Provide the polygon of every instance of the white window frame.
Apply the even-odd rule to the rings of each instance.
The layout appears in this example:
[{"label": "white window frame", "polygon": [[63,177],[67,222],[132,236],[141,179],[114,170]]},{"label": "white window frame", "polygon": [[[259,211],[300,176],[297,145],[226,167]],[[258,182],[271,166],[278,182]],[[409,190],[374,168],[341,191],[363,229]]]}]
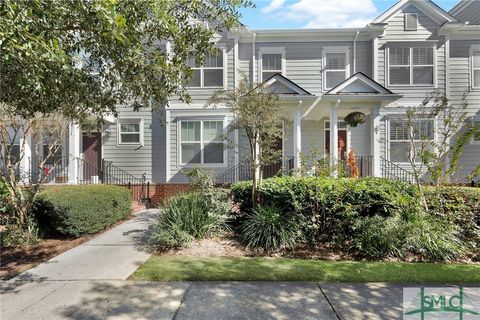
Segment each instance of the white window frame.
[{"label": "white window frame", "polygon": [[[217,168],[222,167],[227,167],[228,163],[227,155],[227,150],[225,147],[225,141],[210,141],[208,142],[223,143],[223,156],[222,163],[204,163],[204,146],[205,142],[203,138],[203,132],[204,122],[210,122],[208,121],[218,122],[222,122],[223,126],[223,134],[226,135],[226,122],[225,118],[210,118],[206,119],[189,119],[179,120],[177,123],[177,151],[177,167],[213,167]],[[200,163],[182,163],[182,143],[184,142],[193,143],[188,141],[182,141],[181,132],[182,122],[200,122],[200,142],[195,141],[194,143],[200,143],[200,152],[201,158]]]},{"label": "white window frame", "polygon": [[[392,117],[387,120],[386,124],[387,124],[386,128],[387,146],[386,155],[386,159],[393,162],[397,164],[405,165],[406,164],[411,164],[407,161],[405,162],[395,161],[391,159],[390,150],[391,152],[391,143],[394,142],[399,142],[410,143],[409,139],[405,140],[396,140],[398,139],[392,140],[391,137],[391,122],[394,121],[408,121],[408,119],[400,117]],[[434,118],[420,118],[416,120],[432,121],[433,123],[433,134],[432,141],[438,141],[437,132],[436,127],[437,129],[437,119],[436,117]],[[414,142],[418,141],[422,141],[420,140],[414,140]],[[417,162],[415,163],[421,163],[419,162],[417,157]]]},{"label": "white window frame", "polygon": [[[216,67],[204,67],[203,64],[199,67],[191,67],[192,70],[200,70],[200,86],[191,86],[187,85],[188,90],[189,89],[198,89],[211,88],[215,89],[222,88],[227,88],[227,68],[226,66],[227,62],[227,58],[226,49],[224,48],[217,48],[219,49],[223,59],[222,68]],[[223,71],[223,81],[222,85],[218,86],[205,86],[204,83],[204,70],[219,70],[222,69]]]},{"label": "white window frame", "polygon": [[[478,122],[480,127],[480,115],[478,116],[472,116],[471,119],[473,125],[475,126],[475,123]],[[480,138],[478,141],[474,136],[471,141],[471,144],[478,145],[480,145]],[[477,134],[480,134],[480,131],[478,131],[477,130]],[[479,130],[480,130],[480,128],[478,129]]]},{"label": "white window frame", "polygon": [[[327,91],[332,89],[333,87],[328,89],[327,85],[326,76],[327,72],[332,72],[345,71],[346,73],[345,80],[349,78],[350,76],[350,58],[349,47],[324,47],[322,51],[322,81],[323,85],[322,86],[324,91]],[[329,53],[341,53],[345,54],[346,62],[346,64],[345,69],[331,70],[326,71],[326,55]]]},{"label": "white window frame", "polygon": [[[437,53],[435,45],[428,46],[422,45],[407,45],[403,46],[395,46],[395,48],[409,48],[409,62],[410,84],[390,84],[390,67],[405,67],[408,65],[390,65],[390,50],[392,47],[387,47],[387,58],[385,62],[386,66],[387,80],[387,87],[416,87],[437,88]],[[433,67],[433,84],[413,84],[413,67]],[[413,65],[413,48],[432,48],[433,54],[433,65]]]},{"label": "white window frame", "polygon": [[[258,69],[259,71],[259,82],[261,83],[268,79],[263,79],[263,55],[266,54],[281,54],[281,65],[282,63],[280,75],[286,76],[286,57],[285,48],[283,47],[263,47],[259,49]],[[278,71],[276,70],[264,70],[267,71]]]},{"label": "white window frame", "polygon": [[470,57],[469,61],[470,65],[470,87],[476,91],[476,90],[480,90],[480,86],[475,87],[475,71],[480,71],[480,66],[479,68],[475,68],[473,58],[474,60],[474,52],[480,52],[480,45],[472,45],[470,48]]},{"label": "white window frame", "polygon": [[[404,30],[407,31],[417,31],[418,29],[418,24],[419,22],[418,17],[418,13],[405,13],[404,16]],[[409,16],[415,16],[416,18],[416,27],[414,28],[408,28],[407,25],[407,16],[411,15]]]},{"label": "white window frame", "polygon": [[[120,119],[117,123],[117,145],[120,146],[144,146],[144,123],[143,119],[133,118],[135,119]],[[123,142],[121,138],[122,133],[121,130],[121,124],[139,124],[139,128],[140,132],[139,133],[140,137],[139,142]],[[136,134],[134,133],[126,133],[129,134]]]}]

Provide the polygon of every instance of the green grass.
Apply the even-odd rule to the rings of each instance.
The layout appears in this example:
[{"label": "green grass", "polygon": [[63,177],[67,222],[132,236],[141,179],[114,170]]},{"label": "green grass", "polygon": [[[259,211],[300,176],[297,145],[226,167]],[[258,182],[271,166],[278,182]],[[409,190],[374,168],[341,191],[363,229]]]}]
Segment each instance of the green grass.
[{"label": "green grass", "polygon": [[284,281],[307,282],[381,282],[400,283],[411,282],[434,283],[480,283],[480,265],[433,263],[362,262],[286,259],[257,257],[251,258],[213,257],[209,258],[153,256],[130,277],[134,280],[167,281]]}]

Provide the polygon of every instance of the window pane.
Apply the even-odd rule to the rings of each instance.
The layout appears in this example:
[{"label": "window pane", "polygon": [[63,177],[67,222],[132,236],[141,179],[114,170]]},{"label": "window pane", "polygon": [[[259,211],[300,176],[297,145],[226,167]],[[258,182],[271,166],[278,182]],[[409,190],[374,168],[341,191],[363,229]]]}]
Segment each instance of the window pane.
[{"label": "window pane", "polygon": [[263,54],[262,57],[262,69],[265,70],[276,70],[280,73],[282,69],[282,55],[280,54]]},{"label": "window pane", "polygon": [[433,140],[434,136],[434,124],[433,120],[416,120],[414,124],[414,136],[415,140],[425,140],[430,139],[428,140]]},{"label": "window pane", "polygon": [[391,85],[409,85],[410,83],[410,68],[408,67],[390,67],[390,74],[389,76]]},{"label": "window pane", "polygon": [[10,159],[11,163],[15,163],[19,161],[20,157],[20,145],[12,145],[10,151]]},{"label": "window pane", "polygon": [[200,121],[185,121],[181,123],[181,141],[200,141]]},{"label": "window pane", "polygon": [[220,141],[222,140],[223,130],[223,122],[221,121],[204,121],[204,126],[203,141],[209,142],[212,141]]},{"label": "window pane", "polygon": [[48,157],[47,161],[44,163],[47,165],[53,165],[57,163],[61,160],[62,156],[62,147],[59,145],[52,147],[51,152],[52,152],[50,156],[49,157],[50,152],[50,150],[49,152],[50,146],[48,145],[43,145],[43,159],[44,159]]},{"label": "window pane", "polygon": [[219,87],[223,86],[223,69],[204,69],[204,86],[207,87]]},{"label": "window pane", "polygon": [[342,70],[346,69],[346,54],[344,53],[327,53],[326,56],[326,70]]},{"label": "window pane", "polygon": [[200,76],[201,70],[197,69],[194,70],[192,70],[193,72],[189,83],[188,86],[193,87],[200,87],[201,85],[201,74]]},{"label": "window pane", "polygon": [[390,65],[408,65],[410,64],[409,59],[410,52],[410,48],[390,48],[389,52],[389,56],[390,62],[389,60]]},{"label": "window pane", "polygon": [[182,147],[181,145],[182,151],[182,163],[200,163],[201,161],[201,153],[200,155],[201,148],[200,143],[182,143]]},{"label": "window pane", "polygon": [[406,13],[405,16],[405,29],[410,31],[417,30],[417,16],[416,14]]},{"label": "window pane", "polygon": [[476,51],[474,51],[473,54],[473,67],[476,68],[480,68],[480,50]]},{"label": "window pane", "polygon": [[189,56],[188,61],[188,66],[192,68],[197,67],[199,67],[199,65],[197,65],[193,56]]},{"label": "window pane", "polygon": [[140,130],[140,124],[138,123],[124,123],[122,124],[121,125],[121,131],[122,133],[135,132],[139,132]]},{"label": "window pane", "polygon": [[329,71],[325,73],[326,77],[326,88],[332,88],[339,84],[346,79],[346,72],[344,71]]},{"label": "window pane", "polygon": [[407,140],[409,139],[408,132],[409,131],[407,121],[401,120],[394,120],[390,121],[390,139],[393,140]]},{"label": "window pane", "polygon": [[204,66],[204,67],[211,68],[216,68],[214,67],[222,68],[223,66],[223,54],[218,54],[216,55],[209,55],[206,60]]},{"label": "window pane", "polygon": [[413,48],[413,65],[433,65],[433,48]]},{"label": "window pane", "polygon": [[205,145],[204,150],[204,163],[223,163],[223,153],[224,155],[223,143],[210,143]]},{"label": "window pane", "polygon": [[433,85],[433,67],[414,67],[413,70],[413,84],[424,84]]},{"label": "window pane", "polygon": [[278,73],[280,73],[275,71],[273,72],[263,72],[262,75],[262,80],[265,81],[272,77],[274,75]]},{"label": "window pane", "polygon": [[474,75],[474,87],[480,87],[480,70],[474,70],[473,77]]},{"label": "window pane", "polygon": [[410,160],[408,160],[410,148],[409,142],[391,142],[390,145],[390,160],[393,162],[407,162]]},{"label": "window pane", "polygon": [[140,141],[140,134],[130,134],[122,133],[121,136],[121,142],[124,143],[139,143]]}]

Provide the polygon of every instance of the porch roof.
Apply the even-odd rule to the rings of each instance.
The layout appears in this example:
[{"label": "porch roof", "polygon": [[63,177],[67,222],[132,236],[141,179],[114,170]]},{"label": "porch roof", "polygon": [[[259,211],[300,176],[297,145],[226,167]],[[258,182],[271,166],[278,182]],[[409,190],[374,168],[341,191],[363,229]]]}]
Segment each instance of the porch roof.
[{"label": "porch roof", "polygon": [[313,96],[312,94],[291,80],[280,74],[277,73],[264,81],[264,89],[270,92],[274,92],[280,95],[289,96]]}]

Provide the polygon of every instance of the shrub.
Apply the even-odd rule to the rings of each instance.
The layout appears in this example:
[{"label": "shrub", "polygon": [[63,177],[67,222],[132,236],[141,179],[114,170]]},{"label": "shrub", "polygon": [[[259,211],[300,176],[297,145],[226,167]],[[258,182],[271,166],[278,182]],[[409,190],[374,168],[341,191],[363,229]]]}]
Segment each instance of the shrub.
[{"label": "shrub", "polygon": [[161,208],[162,209],[158,217],[158,222],[155,226],[150,238],[150,244],[156,246],[161,249],[165,249],[183,246],[193,239],[200,239],[214,234],[226,226],[226,223],[230,206],[202,193],[196,192],[181,194],[166,201]]},{"label": "shrub", "polygon": [[301,237],[300,227],[293,216],[286,213],[277,207],[273,206],[262,206],[253,211],[253,213],[246,218],[242,225],[242,237],[248,247],[260,247],[267,251],[275,250],[286,247],[291,247],[295,245]]},{"label": "shrub", "polygon": [[108,186],[91,185],[87,186],[72,186],[52,187],[46,189],[40,193],[35,205],[35,214],[41,226],[49,232],[58,235],[73,237],[78,237],[83,235],[96,233],[104,229],[122,219],[126,218],[131,213],[131,191],[123,187],[115,186]]}]

